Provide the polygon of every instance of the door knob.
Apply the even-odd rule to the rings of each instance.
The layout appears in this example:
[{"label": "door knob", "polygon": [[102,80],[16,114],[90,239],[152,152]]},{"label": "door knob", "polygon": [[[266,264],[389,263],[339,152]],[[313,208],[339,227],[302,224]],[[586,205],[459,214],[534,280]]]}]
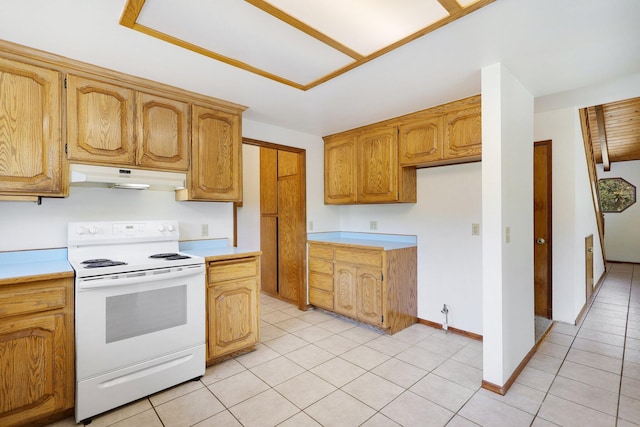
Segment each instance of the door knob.
[{"label": "door knob", "polygon": [[593,251],[593,247],[589,247],[587,250],[587,252],[588,252],[592,253]]},{"label": "door knob", "polygon": [[542,244],[546,243],[545,239],[541,238],[537,238],[539,239],[536,239],[536,243],[541,245]]}]

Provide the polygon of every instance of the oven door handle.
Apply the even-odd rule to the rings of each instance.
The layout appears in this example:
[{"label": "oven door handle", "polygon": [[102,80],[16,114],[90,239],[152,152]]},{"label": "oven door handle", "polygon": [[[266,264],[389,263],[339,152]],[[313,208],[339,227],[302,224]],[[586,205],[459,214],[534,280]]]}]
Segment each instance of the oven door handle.
[{"label": "oven door handle", "polygon": [[197,275],[205,271],[205,265],[192,265],[194,266],[177,267],[137,272],[131,272],[113,275],[84,278],[77,279],[77,285],[79,290],[131,285],[159,280],[166,280]]}]

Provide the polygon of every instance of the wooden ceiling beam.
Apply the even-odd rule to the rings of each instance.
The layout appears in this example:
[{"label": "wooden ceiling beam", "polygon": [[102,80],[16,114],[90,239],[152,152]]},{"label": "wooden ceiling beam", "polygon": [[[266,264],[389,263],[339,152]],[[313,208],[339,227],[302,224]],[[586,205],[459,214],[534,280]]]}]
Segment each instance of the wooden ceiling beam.
[{"label": "wooden ceiling beam", "polygon": [[610,163],[608,150],[608,146],[606,134],[604,114],[602,105],[596,105],[595,108],[596,117],[598,128],[602,160],[604,171],[610,171],[611,166]]}]

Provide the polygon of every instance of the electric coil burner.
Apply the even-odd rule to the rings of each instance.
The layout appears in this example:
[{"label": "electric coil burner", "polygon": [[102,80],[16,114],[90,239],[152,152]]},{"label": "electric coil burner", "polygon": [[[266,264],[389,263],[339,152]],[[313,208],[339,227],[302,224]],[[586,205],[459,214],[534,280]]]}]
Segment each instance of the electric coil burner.
[{"label": "electric coil burner", "polygon": [[111,409],[203,375],[205,370],[205,267],[203,258],[179,253],[177,221],[120,221],[116,222],[86,222],[70,223],[68,231],[68,258],[76,273],[75,288],[76,386],[76,421],[88,421],[94,416]]}]

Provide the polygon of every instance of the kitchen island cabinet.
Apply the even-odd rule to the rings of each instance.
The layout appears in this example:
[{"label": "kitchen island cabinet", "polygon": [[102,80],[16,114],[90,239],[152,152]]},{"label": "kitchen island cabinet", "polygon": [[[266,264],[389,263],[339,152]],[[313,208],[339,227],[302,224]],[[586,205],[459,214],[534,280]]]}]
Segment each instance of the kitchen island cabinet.
[{"label": "kitchen island cabinet", "polygon": [[365,233],[318,233],[310,237],[308,244],[308,255],[309,275],[308,280],[310,304],[380,328],[392,334],[416,322],[417,318],[417,252],[415,242],[410,236],[403,236],[397,241],[384,241],[385,235],[377,235]]},{"label": "kitchen island cabinet", "polygon": [[[74,284],[73,271],[64,258],[60,259],[55,255],[66,251],[55,250],[51,251],[26,251],[0,254],[0,269],[4,273],[0,277],[0,370],[0,426],[15,426],[53,421],[70,415],[74,404],[74,336],[73,323],[74,301]],[[23,275],[28,271],[33,275]],[[24,258],[31,258],[27,263]]]},{"label": "kitchen island cabinet", "polygon": [[0,57],[0,106],[0,200],[37,200],[38,196],[61,197],[67,196],[69,179],[67,165],[64,161],[64,148],[61,123],[62,117],[62,84],[61,73],[49,68],[6,58]]}]

